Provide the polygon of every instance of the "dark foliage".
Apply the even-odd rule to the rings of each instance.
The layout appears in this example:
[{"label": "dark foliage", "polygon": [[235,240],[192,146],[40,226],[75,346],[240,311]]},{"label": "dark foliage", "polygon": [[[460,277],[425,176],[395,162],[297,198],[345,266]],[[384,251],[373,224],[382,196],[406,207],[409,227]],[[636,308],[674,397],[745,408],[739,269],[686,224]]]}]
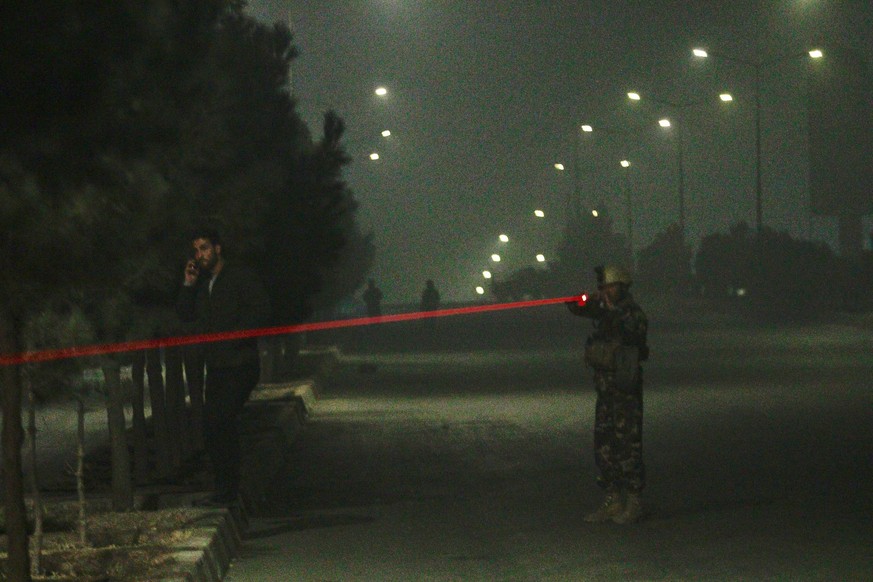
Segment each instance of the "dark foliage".
[{"label": "dark foliage", "polygon": [[826,244],[795,239],[788,234],[765,227],[760,233],[752,230],[743,222],[731,228],[728,234],[716,233],[704,238],[695,261],[697,277],[706,297],[719,301],[738,300],[747,302],[761,316],[768,319],[781,320],[815,316],[842,308],[843,300],[832,291],[846,282],[842,275],[845,270],[840,261]]},{"label": "dark foliage", "polygon": [[[294,301],[285,314],[304,318],[319,289],[325,298],[351,293],[363,277],[356,270],[367,266],[371,249],[355,226],[353,197],[339,177],[346,160],[341,147],[342,121],[330,114],[323,142],[315,144],[297,114],[288,87],[288,67],[295,54],[290,32],[283,26],[266,27],[243,15],[239,0],[122,0],[110,2],[0,3],[0,303],[3,352],[20,351],[26,324],[52,308],[49,303],[61,296],[86,315],[96,341],[113,341],[178,333],[167,313],[179,283],[193,225],[208,221],[223,229],[232,258],[250,262],[277,276],[269,287],[277,304],[290,294]],[[20,406],[20,377],[6,373],[4,389],[8,410]],[[20,429],[5,438],[8,468],[15,474]],[[343,264],[357,267],[352,277],[334,274]],[[11,491],[9,503],[19,510],[19,491]],[[20,427],[20,418],[12,415],[4,426]],[[345,249],[360,253],[359,261],[349,261]],[[43,346],[49,336],[33,332]],[[271,264],[264,256],[282,259]]]},{"label": "dark foliage", "polygon": [[685,240],[681,230],[677,224],[672,224],[664,232],[657,234],[652,243],[640,250],[639,255],[637,272],[635,278],[638,285],[648,289],[665,292],[688,291],[693,280],[691,265],[693,254],[691,247]]}]

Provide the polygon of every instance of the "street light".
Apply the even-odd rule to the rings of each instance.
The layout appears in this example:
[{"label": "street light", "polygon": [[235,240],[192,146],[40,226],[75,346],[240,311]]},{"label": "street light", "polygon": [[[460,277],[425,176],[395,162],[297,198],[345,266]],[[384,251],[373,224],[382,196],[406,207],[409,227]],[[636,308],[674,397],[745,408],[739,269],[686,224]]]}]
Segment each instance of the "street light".
[{"label": "street light", "polygon": [[[721,59],[739,64],[753,69],[755,77],[754,87],[755,97],[755,156],[756,164],[755,205],[756,228],[759,233],[763,225],[762,194],[762,161],[761,148],[762,144],[761,127],[761,83],[762,71],[764,67],[770,67],[807,55],[811,58],[818,59],[823,57],[823,52],[819,49],[814,49],[804,53],[785,55],[769,59],[752,61],[722,54],[711,55]],[[695,58],[709,58],[711,54],[706,50],[701,48],[693,48],[692,53]],[[723,101],[733,100],[722,98]]]},{"label": "street light", "polygon": [[509,241],[509,237],[505,234],[501,234],[500,236],[499,234],[499,240],[504,243],[506,243]]},{"label": "street light", "polygon": [[[589,124],[580,125],[581,132],[586,134],[601,133],[609,135],[618,135],[627,136],[644,129],[644,126],[638,126],[625,129],[619,129],[612,127],[607,127],[597,126],[596,132],[593,125]],[[581,166],[582,155],[581,134],[577,133],[576,163],[577,175]],[[579,181],[577,176],[577,182],[576,201],[575,216],[581,217],[583,213],[582,206]],[[597,217],[598,215],[597,210],[592,210],[592,216]],[[597,204],[598,200],[591,200],[591,204]],[[584,140],[595,139],[592,137],[585,137]],[[640,95],[633,93],[638,97]]]},{"label": "street light", "polygon": [[378,96],[382,97],[386,96],[388,92],[386,88],[382,86],[380,86],[375,89],[374,93]]},{"label": "street light", "polygon": [[[685,126],[684,119],[680,118],[678,124],[678,132],[676,136],[678,187],[678,200],[679,226],[681,235],[684,240],[685,232],[685,180],[684,157]],[[706,102],[708,98],[682,102],[672,102],[649,96],[646,98],[658,104],[666,106],[672,110],[674,115],[678,117],[681,111],[696,105]],[[663,118],[658,121],[659,126],[666,129],[671,128],[673,124],[669,118]],[[637,102],[642,101],[642,96],[636,91],[627,93],[629,100]],[[732,97],[728,92],[724,92],[719,95],[722,102],[732,102]]]}]

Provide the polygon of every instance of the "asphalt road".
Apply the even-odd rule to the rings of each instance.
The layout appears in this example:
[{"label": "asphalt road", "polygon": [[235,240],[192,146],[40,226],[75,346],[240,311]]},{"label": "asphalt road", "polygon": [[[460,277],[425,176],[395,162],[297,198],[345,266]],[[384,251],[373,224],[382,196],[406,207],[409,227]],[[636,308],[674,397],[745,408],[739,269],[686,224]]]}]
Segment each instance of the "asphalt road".
[{"label": "asphalt road", "polygon": [[652,360],[646,365],[644,453],[647,466],[646,520],[631,526],[585,524],[581,518],[600,501],[591,446],[594,396],[579,350],[588,324],[554,306],[537,310],[441,319],[431,336],[422,322],[368,328],[309,340],[341,344],[345,358],[322,393],[285,475],[278,481],[274,512],[253,519],[250,534],[226,581],[289,580],[871,580],[873,572],[873,332],[837,325],[761,329],[719,321],[703,324],[652,324]]}]

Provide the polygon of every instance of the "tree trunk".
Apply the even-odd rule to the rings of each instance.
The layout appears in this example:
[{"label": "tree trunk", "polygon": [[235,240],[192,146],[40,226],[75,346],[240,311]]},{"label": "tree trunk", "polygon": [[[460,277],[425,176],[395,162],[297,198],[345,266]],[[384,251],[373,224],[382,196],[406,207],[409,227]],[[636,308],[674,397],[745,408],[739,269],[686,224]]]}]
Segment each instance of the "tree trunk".
[{"label": "tree trunk", "polygon": [[107,393],[107,409],[110,438],[111,458],[111,469],[112,507],[114,511],[129,511],[133,509],[133,492],[129,452],[127,445],[124,406],[120,377],[120,367],[116,362],[107,362],[102,365]]},{"label": "tree trunk", "polygon": [[149,393],[153,434],[157,472],[162,476],[169,475],[171,468],[169,449],[170,442],[166,417],[166,401],[162,368],[159,349],[148,350],[146,357],[146,367],[148,379]]},{"label": "tree trunk", "polygon": [[176,445],[170,448],[170,457],[173,469],[181,467],[183,456],[183,449],[187,447],[186,431],[183,421],[183,416],[185,411],[183,369],[183,355],[180,347],[167,347],[164,352],[166,383],[165,397],[166,401],[166,417],[168,434],[173,434]]},{"label": "tree trunk", "polygon": [[41,499],[37,470],[36,424],[35,415],[35,398],[32,385],[29,377],[25,371],[23,378],[27,395],[28,409],[28,432],[29,447],[28,461],[30,468],[32,499],[34,518],[34,530],[33,534],[34,552],[31,572],[33,576],[41,575],[41,564],[43,537],[43,505]]},{"label": "tree trunk", "polygon": [[78,529],[79,543],[83,546],[87,545],[86,512],[85,485],[84,480],[85,448],[85,409],[83,397],[77,398],[77,448],[76,481],[78,500]]},{"label": "tree trunk", "polygon": [[191,406],[190,425],[190,431],[191,441],[196,451],[202,451],[204,446],[203,437],[204,378],[205,374],[204,362],[201,347],[195,345],[184,347],[184,362],[185,374]]},{"label": "tree trunk", "polygon": [[145,368],[147,352],[139,351],[133,354],[132,373],[133,392],[132,397],[132,427],[135,481],[141,484],[148,481],[149,472],[148,441],[146,427],[146,422],[144,401],[145,397]]},{"label": "tree trunk", "polygon": [[[8,543],[6,573],[9,580],[31,581],[26,512],[24,500],[21,452],[23,437],[21,400],[22,390],[19,364],[2,366],[3,414],[2,450],[5,498],[5,518]],[[0,353],[9,354],[21,353],[20,333],[21,329],[20,322],[5,306],[0,313]]]}]

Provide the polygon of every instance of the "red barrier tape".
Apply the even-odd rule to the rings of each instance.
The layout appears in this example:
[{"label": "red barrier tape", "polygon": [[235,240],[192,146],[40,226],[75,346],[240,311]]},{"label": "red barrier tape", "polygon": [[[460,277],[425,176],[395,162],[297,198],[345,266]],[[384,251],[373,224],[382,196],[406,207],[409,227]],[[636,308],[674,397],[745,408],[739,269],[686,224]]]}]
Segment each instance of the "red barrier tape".
[{"label": "red barrier tape", "polygon": [[33,363],[144,350],[166,347],[179,346],[258,337],[262,337],[376,324],[503,310],[541,306],[580,300],[582,296],[567,297],[481,305],[429,311],[308,323],[286,326],[157,339],[126,342],[111,344],[73,347],[5,355],[0,356],[0,366],[16,365],[26,363]]}]

